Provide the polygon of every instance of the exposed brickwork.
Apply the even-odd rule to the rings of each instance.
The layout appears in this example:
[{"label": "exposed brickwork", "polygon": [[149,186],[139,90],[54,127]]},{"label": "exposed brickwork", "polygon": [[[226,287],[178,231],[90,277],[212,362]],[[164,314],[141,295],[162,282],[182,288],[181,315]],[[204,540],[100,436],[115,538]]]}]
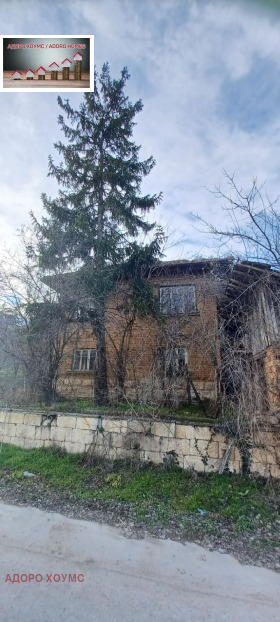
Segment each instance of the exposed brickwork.
[{"label": "exposed brickwork", "polygon": [[[161,401],[164,392],[173,399],[174,395],[178,401],[186,401],[186,378],[179,375],[169,380],[165,378],[164,390],[158,368],[155,363],[158,349],[170,346],[183,348],[187,351],[189,371],[196,388],[201,397],[215,397],[217,389],[216,370],[219,359],[217,332],[217,302],[214,279],[210,276],[188,274],[183,276],[158,277],[150,280],[154,288],[154,295],[158,296],[159,286],[180,285],[195,285],[196,291],[197,312],[183,315],[166,316],[161,324],[151,317],[138,318],[134,321],[131,331],[127,330],[127,318],[118,310],[124,294],[115,295],[108,303],[106,328],[107,332],[107,352],[109,381],[111,396],[115,399],[118,385],[118,364],[117,357],[120,351],[124,333],[125,372],[124,392],[128,398],[137,401],[145,401],[149,399],[156,402]],[[93,372],[74,372],[72,369],[74,349],[95,348],[96,340],[89,325],[79,331],[78,339],[73,339],[68,345],[61,363],[59,373],[58,390],[64,397],[89,398],[93,396]]]}]

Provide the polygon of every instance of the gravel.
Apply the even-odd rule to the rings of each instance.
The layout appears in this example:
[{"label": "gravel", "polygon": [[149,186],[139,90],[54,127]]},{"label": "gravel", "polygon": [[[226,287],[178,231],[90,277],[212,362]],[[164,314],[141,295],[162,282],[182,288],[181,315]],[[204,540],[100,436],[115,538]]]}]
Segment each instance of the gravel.
[{"label": "gravel", "polygon": [[46,488],[39,478],[29,478],[27,487],[26,482],[14,481],[9,476],[5,476],[0,479],[0,499],[6,503],[22,506],[32,506],[43,510],[56,512],[74,519],[82,519],[119,527],[126,537],[140,539],[148,536],[179,541],[191,541],[199,544],[210,550],[216,550],[223,554],[232,554],[240,563],[266,567],[280,573],[280,518],[272,525],[263,524],[257,527],[253,532],[245,529],[237,534],[234,530],[234,525],[231,519],[222,518],[213,513],[177,515],[173,517],[164,517],[160,523],[156,512],[152,506],[143,510],[145,518],[139,518],[139,504],[130,502],[126,503],[96,499],[89,501],[80,500],[64,493]]}]

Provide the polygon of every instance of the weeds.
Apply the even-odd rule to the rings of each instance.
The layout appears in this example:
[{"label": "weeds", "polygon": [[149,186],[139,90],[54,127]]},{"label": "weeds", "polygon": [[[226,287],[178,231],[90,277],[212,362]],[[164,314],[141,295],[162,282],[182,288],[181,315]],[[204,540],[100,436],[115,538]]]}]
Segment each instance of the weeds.
[{"label": "weeds", "polygon": [[[171,519],[183,524],[191,514],[198,514],[198,508],[202,508],[204,512],[205,531],[215,530],[215,520],[229,521],[236,533],[243,531],[253,532],[259,525],[270,524],[272,533],[274,521],[278,519],[277,510],[277,503],[279,499],[279,492],[276,484],[274,489],[261,480],[255,480],[237,475],[199,474],[181,470],[178,466],[170,465],[167,470],[164,465],[141,464],[130,461],[108,461],[93,456],[89,463],[86,456],[74,455],[47,448],[25,450],[11,445],[4,445],[0,454],[0,476],[10,478],[24,486],[36,486],[38,481],[42,486],[60,491],[72,498],[91,500],[98,499],[124,504],[129,503],[134,505],[136,518],[149,522],[163,524]],[[27,478],[23,476],[25,470],[35,474],[37,478]]]}]

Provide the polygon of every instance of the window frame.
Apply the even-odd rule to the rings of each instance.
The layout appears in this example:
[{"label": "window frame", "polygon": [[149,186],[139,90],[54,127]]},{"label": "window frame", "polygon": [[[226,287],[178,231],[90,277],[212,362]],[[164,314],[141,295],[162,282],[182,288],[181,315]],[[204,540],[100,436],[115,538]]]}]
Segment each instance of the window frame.
[{"label": "window frame", "polygon": [[[200,313],[197,308],[196,295],[196,285],[193,283],[186,284],[178,283],[179,284],[165,285],[159,285],[159,301],[160,313],[165,316],[169,316],[180,315],[180,316],[187,315],[196,315]],[[193,308],[187,310],[186,299],[182,301],[182,305],[184,305],[184,310],[176,310],[176,301],[170,296],[167,304],[162,300],[163,296],[162,294],[163,290],[170,290],[170,292],[176,288],[192,288],[193,292]],[[165,304],[168,307],[164,310],[163,305]]]},{"label": "window frame", "polygon": [[180,346],[175,346],[159,347],[157,351],[157,359],[160,366],[161,371],[163,371],[165,377],[173,378],[175,377],[184,376],[188,372],[189,360],[189,353],[186,347],[178,345]]},{"label": "window frame", "polygon": [[[94,365],[96,354],[96,349],[92,348],[81,348],[74,350],[72,360],[72,367],[71,371],[74,373],[92,373],[94,369]],[[86,359],[86,366],[87,367],[83,368],[83,363]],[[76,362],[78,359],[78,369],[76,366]],[[87,356],[85,357],[84,353],[87,353]]]}]

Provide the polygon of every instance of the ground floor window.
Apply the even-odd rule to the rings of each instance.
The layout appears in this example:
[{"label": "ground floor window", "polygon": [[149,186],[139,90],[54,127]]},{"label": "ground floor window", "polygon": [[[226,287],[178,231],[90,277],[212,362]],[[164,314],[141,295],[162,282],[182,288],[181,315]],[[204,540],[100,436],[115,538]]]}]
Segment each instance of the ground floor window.
[{"label": "ground floor window", "polygon": [[158,353],[158,360],[161,372],[166,376],[183,375],[186,373],[188,361],[188,354],[186,349],[182,347],[169,347],[165,348],[159,348]]},{"label": "ground floor window", "polygon": [[95,349],[80,349],[74,351],[73,360],[72,371],[89,371],[93,370],[94,366],[94,362],[96,353]]}]

